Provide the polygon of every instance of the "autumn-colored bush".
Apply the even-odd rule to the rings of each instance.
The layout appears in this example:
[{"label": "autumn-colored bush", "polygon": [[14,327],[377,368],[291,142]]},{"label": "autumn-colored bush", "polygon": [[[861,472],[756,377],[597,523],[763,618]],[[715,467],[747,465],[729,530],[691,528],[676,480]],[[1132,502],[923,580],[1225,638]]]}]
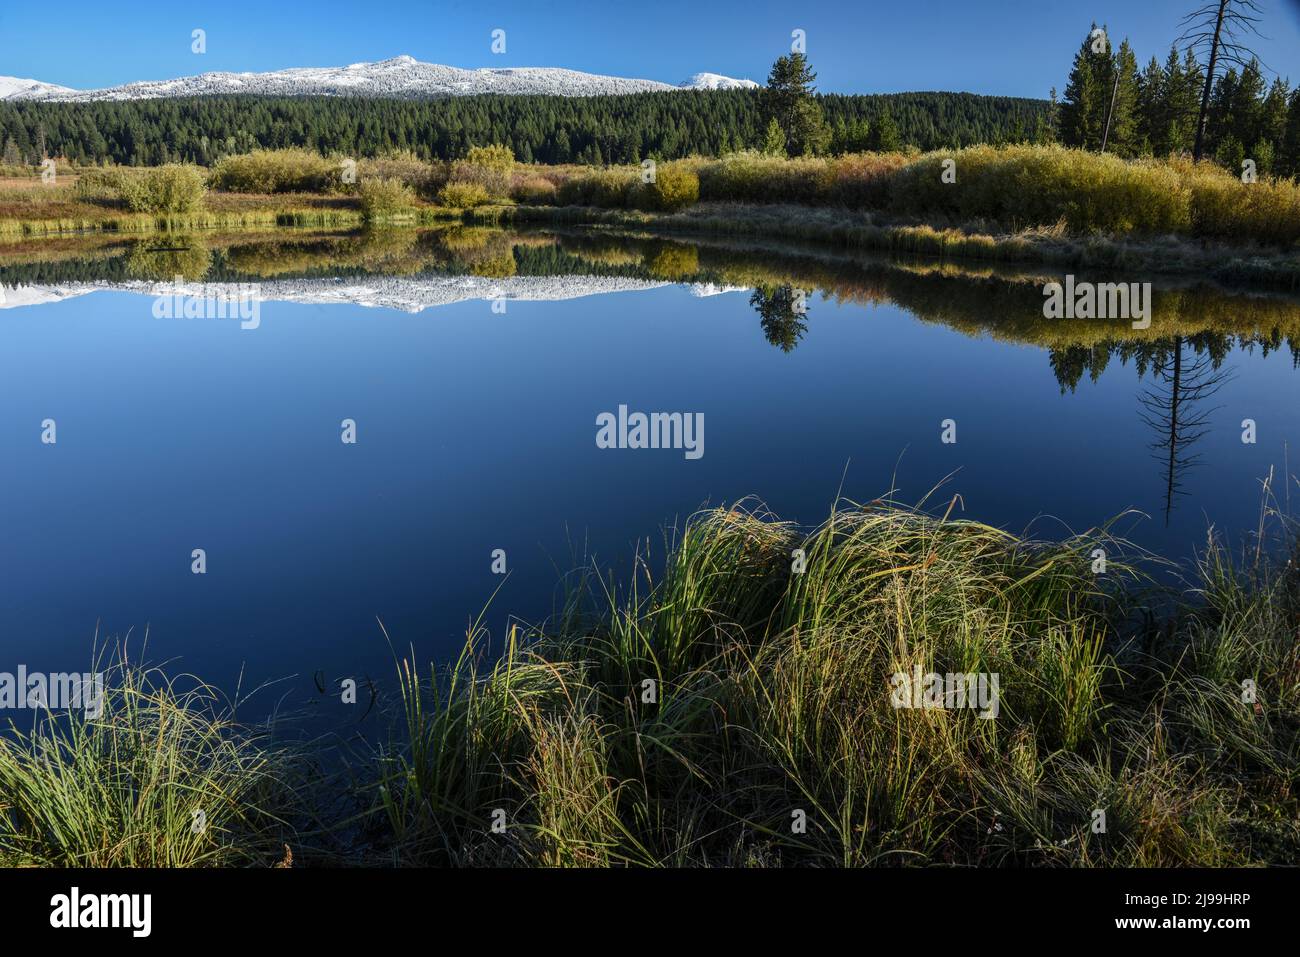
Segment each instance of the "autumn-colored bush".
[{"label": "autumn-colored bush", "polygon": [[888,201],[890,185],[895,174],[915,158],[905,153],[852,153],[826,160],[826,172],[819,180],[825,202],[834,205],[842,205],[856,209],[882,208]]},{"label": "autumn-colored bush", "polygon": [[890,188],[890,208],[895,212],[922,217],[941,217],[955,222],[990,221],[1008,228],[1050,226],[1064,220],[1071,233],[1168,233],[1186,231],[1190,222],[1186,187],[1175,169],[1167,163],[1152,161],[1126,161],[1117,157],[1058,147],[1030,146],[977,146],[959,150],[926,153],[894,175]]},{"label": "autumn-colored bush", "polygon": [[1208,161],[1195,165],[1184,161],[1178,165],[1189,185],[1191,230],[1195,235],[1225,239],[1252,239],[1266,243],[1293,244],[1300,240],[1300,184],[1291,179],[1261,178],[1255,183],[1243,183],[1240,178]]},{"label": "autumn-colored bush", "polygon": [[515,183],[511,188],[511,197],[519,203],[527,205],[552,205],[556,202],[557,192],[557,187],[551,180],[541,176],[531,176]]},{"label": "autumn-colored bush", "polygon": [[826,160],[818,158],[785,159],[754,152],[741,152],[728,155],[699,169],[700,199],[704,201],[763,203],[800,203],[813,205],[825,203],[828,193],[829,173]]},{"label": "autumn-colored bush", "polygon": [[213,166],[210,184],[216,189],[229,192],[262,193],[306,192],[326,192],[339,188],[343,181],[344,162],[330,160],[309,149],[292,148],[276,150],[256,150],[250,153],[224,157]]},{"label": "autumn-colored bush", "polygon": [[476,184],[482,187],[490,200],[499,201],[509,198],[511,190],[511,176],[515,163],[513,155],[509,148],[501,145],[471,147],[465,158],[451,163],[448,179],[453,182]]},{"label": "autumn-colored bush", "polygon": [[628,193],[629,205],[652,211],[676,211],[699,202],[700,186],[698,175],[683,164],[658,165],[650,182],[641,181]]},{"label": "autumn-colored bush", "polygon": [[580,173],[564,181],[559,188],[557,198],[560,205],[595,206],[605,208],[622,208],[628,206],[628,193],[639,183],[640,173],[639,168],[626,168],[595,169]]},{"label": "autumn-colored bush", "polygon": [[178,164],[168,164],[163,166],[148,168],[114,168],[89,171],[77,180],[76,193],[78,198],[93,202],[121,204],[133,212],[162,213],[177,213],[192,212],[202,207],[206,189],[204,172],[197,166]]},{"label": "autumn-colored bush", "polygon": [[368,220],[384,219],[408,213],[414,208],[416,201],[415,193],[411,187],[399,180],[393,179],[367,179],[360,184],[359,193],[363,215]]},{"label": "autumn-colored bush", "polygon": [[410,150],[392,152],[380,157],[363,159],[357,165],[357,178],[361,182],[371,179],[383,179],[401,182],[411,188],[418,196],[431,199],[446,182],[448,177],[447,164],[440,161],[430,162],[421,159]]},{"label": "autumn-colored bush", "polygon": [[473,208],[490,203],[492,198],[482,183],[451,180],[439,192],[437,196],[438,202],[442,205],[457,209],[466,209]]}]

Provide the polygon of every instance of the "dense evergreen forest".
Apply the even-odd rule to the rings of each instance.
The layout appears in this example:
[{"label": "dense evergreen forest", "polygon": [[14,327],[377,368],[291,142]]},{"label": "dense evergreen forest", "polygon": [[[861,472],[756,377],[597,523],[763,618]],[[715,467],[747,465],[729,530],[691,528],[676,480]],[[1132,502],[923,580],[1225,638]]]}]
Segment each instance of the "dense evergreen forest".
[{"label": "dense evergreen forest", "polygon": [[[1114,47],[1103,29],[1094,24],[1075,56],[1057,118],[1060,139],[1065,145],[1127,157],[1193,152],[1206,74],[1193,49],[1170,48],[1163,63],[1153,56],[1143,69],[1127,38]],[[1294,89],[1279,75],[1268,81],[1260,61],[1252,56],[1241,65],[1219,63],[1207,107],[1203,155],[1239,173],[1244,159],[1252,159],[1260,173],[1300,175],[1300,86]]]},{"label": "dense evergreen forest", "polygon": [[[647,93],[604,97],[516,96],[489,95],[424,101],[322,97],[282,98],[236,96],[85,103],[0,102],[0,139],[5,163],[36,162],[41,155],[60,156],[78,164],[154,165],[179,161],[209,165],[221,156],[262,147],[308,146],[324,152],[367,157],[408,148],[423,158],[461,158],[471,146],[504,142],[522,162],[599,164],[636,162],[649,157],[671,159],[693,154],[716,156],[734,150],[763,146],[766,123],[760,90]],[[926,92],[883,95],[818,95],[831,135],[830,150],[838,152],[911,144],[926,149],[974,144],[1048,140],[1051,136],[1048,101],[960,93]]]}]

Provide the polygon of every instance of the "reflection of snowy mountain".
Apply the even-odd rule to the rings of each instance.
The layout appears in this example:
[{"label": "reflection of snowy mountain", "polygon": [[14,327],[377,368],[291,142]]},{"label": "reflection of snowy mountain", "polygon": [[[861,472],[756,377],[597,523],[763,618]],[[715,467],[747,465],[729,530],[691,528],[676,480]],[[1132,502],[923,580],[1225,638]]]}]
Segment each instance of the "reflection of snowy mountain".
[{"label": "reflection of snowy mountain", "polygon": [[706,283],[693,283],[690,288],[693,296],[704,298],[734,292],[748,292],[750,288],[745,286],[721,285],[710,282]]},{"label": "reflection of snowy mountain", "polygon": [[569,96],[589,96],[679,90],[757,88],[756,82],[700,72],[677,86],[657,81],[607,76],[559,68],[533,67],[464,69],[419,61],[405,55],[377,62],[353,64],[345,67],[299,68],[260,73],[213,72],[170,80],[137,82],[109,88],[80,91],[19,78],[0,77],[0,99],[35,99],[65,101],[128,100],[231,94],[290,96],[363,96],[411,99],[488,94],[543,94]]},{"label": "reflection of snowy mountain", "polygon": [[[473,300],[557,301],[616,292],[645,290],[669,286],[668,282],[622,278],[573,275],[536,277],[518,276],[499,279],[471,276],[396,277],[374,276],[364,278],[279,280],[258,283],[260,300],[316,304],[351,304],[417,313],[427,308]],[[235,300],[246,286],[235,283],[183,283],[179,285],[134,281],[123,283],[73,283],[45,286],[0,286],[0,308],[53,302],[97,291],[122,291],[148,295],[225,296]]]},{"label": "reflection of snowy mountain", "polygon": [[56,302],[93,292],[98,287],[88,284],[76,283],[63,285],[30,285],[10,286],[0,285],[0,309]]}]

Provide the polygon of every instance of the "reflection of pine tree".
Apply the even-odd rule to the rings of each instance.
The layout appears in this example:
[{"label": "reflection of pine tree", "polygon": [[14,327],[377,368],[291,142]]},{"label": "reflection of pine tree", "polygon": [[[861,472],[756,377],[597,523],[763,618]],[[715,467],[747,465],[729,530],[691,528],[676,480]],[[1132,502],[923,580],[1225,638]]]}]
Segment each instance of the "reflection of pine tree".
[{"label": "reflection of pine tree", "polygon": [[1067,391],[1074,392],[1086,371],[1095,384],[1107,366],[1113,345],[1109,343],[1101,343],[1096,345],[1086,346],[1067,346],[1063,348],[1053,348],[1049,350],[1049,361],[1063,396]]},{"label": "reflection of pine tree", "polygon": [[759,313],[761,327],[767,340],[787,353],[793,350],[807,330],[806,316],[807,310],[806,305],[801,305],[801,297],[791,285],[757,287],[750,297],[750,303]]},{"label": "reflection of pine tree", "polygon": [[1139,416],[1160,436],[1150,447],[1164,467],[1166,480],[1165,503],[1165,519],[1168,526],[1175,496],[1182,494],[1180,476],[1199,459],[1199,453],[1191,452],[1191,447],[1208,432],[1207,423],[1213,409],[1203,407],[1204,401],[1217,392],[1227,378],[1227,373],[1220,370],[1221,357],[1216,356],[1217,350],[1192,343],[1185,354],[1186,339],[1177,337],[1149,344],[1142,357],[1150,362],[1151,384],[1138,395],[1143,410]]}]

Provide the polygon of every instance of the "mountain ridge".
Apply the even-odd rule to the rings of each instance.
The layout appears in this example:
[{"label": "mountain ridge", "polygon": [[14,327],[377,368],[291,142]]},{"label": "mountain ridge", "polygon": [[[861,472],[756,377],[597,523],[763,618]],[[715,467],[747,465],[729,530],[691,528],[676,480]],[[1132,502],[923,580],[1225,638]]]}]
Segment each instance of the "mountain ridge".
[{"label": "mountain ridge", "polygon": [[492,94],[514,95],[527,94],[574,96],[593,96],[648,92],[758,88],[759,83],[701,71],[676,86],[653,80],[609,76],[553,67],[461,68],[422,62],[406,54],[380,61],[355,63],[342,67],[301,67],[265,72],[210,72],[167,80],[142,81],[91,90],[76,90],[35,80],[0,76],[0,101],[32,100],[63,102],[123,101],[232,94],[279,96],[309,96],[313,95],[421,99]]}]

